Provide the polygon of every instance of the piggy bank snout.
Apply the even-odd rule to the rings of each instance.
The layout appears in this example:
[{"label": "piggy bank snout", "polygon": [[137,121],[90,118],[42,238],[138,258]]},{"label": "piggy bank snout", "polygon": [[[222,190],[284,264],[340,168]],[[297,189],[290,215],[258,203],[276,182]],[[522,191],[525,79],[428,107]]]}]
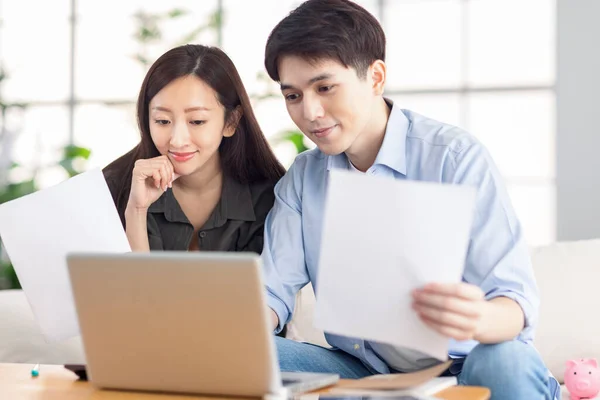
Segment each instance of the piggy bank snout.
[{"label": "piggy bank snout", "polygon": [[576,386],[578,390],[586,390],[590,388],[591,386],[591,382],[587,379],[581,379],[576,382]]}]

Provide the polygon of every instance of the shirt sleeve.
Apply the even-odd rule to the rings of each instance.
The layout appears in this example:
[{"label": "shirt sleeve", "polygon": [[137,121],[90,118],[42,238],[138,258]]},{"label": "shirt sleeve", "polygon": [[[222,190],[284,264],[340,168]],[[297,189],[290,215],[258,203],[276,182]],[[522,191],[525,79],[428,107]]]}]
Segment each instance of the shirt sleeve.
[{"label": "shirt sleeve", "polygon": [[293,316],[296,295],[300,289],[309,282],[309,278],[305,262],[303,236],[301,192],[302,188],[302,178],[297,160],[287,173],[275,187],[275,200],[273,208],[266,218],[264,234],[264,246],[262,254],[262,258],[265,283],[267,291],[267,302],[269,307],[275,311],[279,319],[279,326],[275,329],[278,334]]},{"label": "shirt sleeve", "polygon": [[518,338],[525,341],[532,341],[538,317],[539,295],[527,246],[524,239],[522,229],[514,211],[501,176],[491,157],[482,145],[476,143],[454,154],[451,170],[452,183],[471,185],[477,189],[476,209],[463,278],[467,282],[479,286],[484,292],[487,300],[502,296],[512,299],[522,308],[525,318],[525,325]]}]

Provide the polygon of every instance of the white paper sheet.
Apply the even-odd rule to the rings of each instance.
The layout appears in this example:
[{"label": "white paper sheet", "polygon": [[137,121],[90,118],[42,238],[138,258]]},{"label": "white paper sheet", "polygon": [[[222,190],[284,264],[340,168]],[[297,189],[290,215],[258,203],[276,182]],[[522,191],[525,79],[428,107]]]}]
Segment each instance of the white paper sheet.
[{"label": "white paper sheet", "polygon": [[66,262],[66,255],[71,252],[104,252],[123,253],[131,251],[127,238],[101,170],[92,170],[70,179],[58,185],[0,205],[0,235],[41,330],[48,341],[58,341],[78,335],[79,329],[74,306]]},{"label": "white paper sheet", "polygon": [[411,291],[430,282],[460,282],[463,270],[475,208],[475,189],[463,186],[397,180],[342,170],[332,170],[330,176],[324,222],[315,311],[315,325],[330,333],[361,338],[417,350],[442,360],[447,360],[448,340],[422,323],[412,308]]}]

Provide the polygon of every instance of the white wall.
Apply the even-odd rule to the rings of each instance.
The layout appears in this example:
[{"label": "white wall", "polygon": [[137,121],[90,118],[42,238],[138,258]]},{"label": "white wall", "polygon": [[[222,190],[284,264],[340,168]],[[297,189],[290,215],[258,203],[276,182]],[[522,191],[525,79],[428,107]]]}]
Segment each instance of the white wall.
[{"label": "white wall", "polygon": [[600,0],[558,0],[558,15],[557,127],[557,240],[573,240],[600,237],[600,22]]}]

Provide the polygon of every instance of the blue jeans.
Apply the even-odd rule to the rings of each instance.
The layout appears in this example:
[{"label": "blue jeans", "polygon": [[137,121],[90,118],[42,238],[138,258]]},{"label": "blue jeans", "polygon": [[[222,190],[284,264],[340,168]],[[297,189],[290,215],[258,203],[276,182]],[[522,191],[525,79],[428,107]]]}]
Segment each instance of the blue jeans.
[{"label": "blue jeans", "polygon": [[[456,376],[460,385],[487,386],[492,391],[492,400],[505,399],[549,400],[555,397],[550,393],[548,372],[536,350],[530,345],[516,340],[493,345],[477,345],[465,359],[456,360],[449,372]],[[310,344],[297,342],[282,338],[276,336],[276,342],[281,371],[322,372],[337,373],[343,378],[357,379],[378,373],[367,366],[359,359],[341,350],[331,350]]]}]

